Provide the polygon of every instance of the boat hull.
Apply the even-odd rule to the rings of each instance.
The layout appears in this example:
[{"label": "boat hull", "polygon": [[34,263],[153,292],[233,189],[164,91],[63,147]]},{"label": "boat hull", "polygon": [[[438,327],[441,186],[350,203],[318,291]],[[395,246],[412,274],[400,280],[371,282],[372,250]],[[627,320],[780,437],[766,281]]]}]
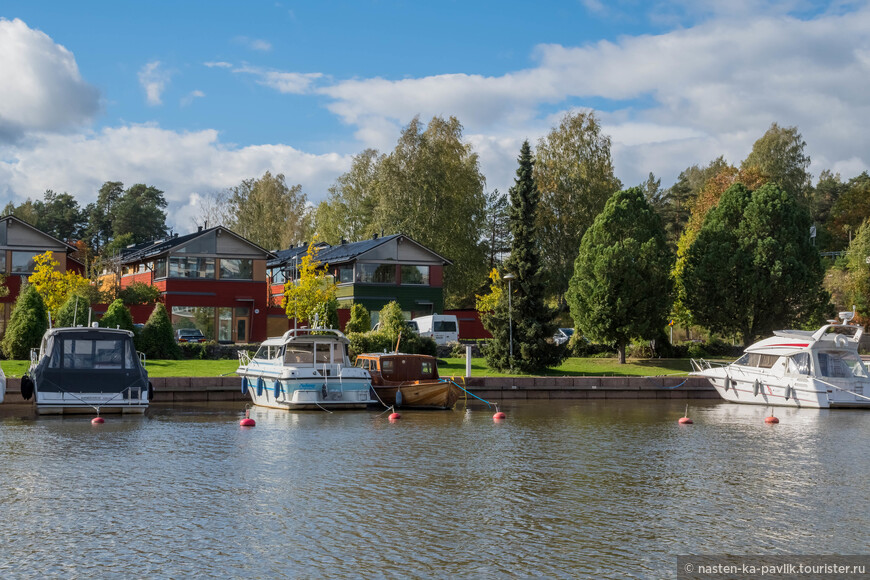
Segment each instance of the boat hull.
[{"label": "boat hull", "polygon": [[277,396],[275,386],[276,378],[266,377],[260,382],[257,375],[246,375],[248,383],[246,390],[254,405],[263,407],[288,410],[335,410],[364,409],[377,401],[372,395],[370,384],[367,380],[305,379],[301,380],[285,379],[278,379]]},{"label": "boat hull", "polygon": [[375,385],[374,388],[378,396],[385,405],[409,409],[452,409],[459,398],[460,390],[449,381],[421,381],[414,383],[399,385]]}]

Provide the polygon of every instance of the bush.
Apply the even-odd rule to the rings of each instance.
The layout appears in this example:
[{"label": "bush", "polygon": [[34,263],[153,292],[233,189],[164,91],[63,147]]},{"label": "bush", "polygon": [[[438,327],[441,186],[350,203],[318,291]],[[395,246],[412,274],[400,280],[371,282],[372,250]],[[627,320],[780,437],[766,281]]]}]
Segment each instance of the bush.
[{"label": "bush", "polygon": [[350,312],[350,317],[345,328],[345,333],[363,333],[371,330],[371,317],[364,305],[357,303],[352,306]]},{"label": "bush", "polygon": [[34,285],[27,284],[19,295],[13,308],[2,342],[2,350],[7,359],[29,359],[30,349],[39,347],[42,338],[48,327],[48,316],[45,304]]},{"label": "bush", "polygon": [[596,357],[599,355],[604,354],[606,358],[616,353],[615,349],[607,345],[592,343],[576,331],[569,340],[566,347],[570,356],[577,357]]},{"label": "bush", "polygon": [[215,347],[217,343],[213,341],[206,343],[183,343],[178,345],[179,347],[181,358],[190,360],[191,359],[203,360],[206,359],[216,359],[214,346]]},{"label": "bush", "polygon": [[151,304],[156,302],[160,295],[159,289],[152,285],[141,282],[134,282],[118,292],[118,298],[122,300],[124,304],[128,306],[133,305]]},{"label": "bush", "polygon": [[[351,356],[355,358],[358,354],[392,352],[396,349],[396,341],[386,333],[382,331],[371,331],[361,333],[357,332],[347,333],[350,343]],[[436,357],[437,351],[437,346],[434,340],[428,337],[421,337],[415,333],[408,333],[402,335],[398,350],[403,353],[414,354],[424,354]]]},{"label": "bush", "polygon": [[148,320],[139,338],[138,348],[145,353],[148,358],[157,359],[178,359],[181,355],[181,350],[175,340],[171,322],[164,305],[158,302]]},{"label": "bush", "polygon": [[54,323],[57,327],[72,327],[78,325],[83,326],[87,324],[88,318],[88,313],[91,303],[86,293],[72,293],[67,299],[60,308]]},{"label": "bush", "polygon": [[129,310],[121,299],[117,299],[111,303],[106,312],[99,322],[100,326],[106,328],[118,328],[126,330],[133,331],[134,329],[132,316]]}]

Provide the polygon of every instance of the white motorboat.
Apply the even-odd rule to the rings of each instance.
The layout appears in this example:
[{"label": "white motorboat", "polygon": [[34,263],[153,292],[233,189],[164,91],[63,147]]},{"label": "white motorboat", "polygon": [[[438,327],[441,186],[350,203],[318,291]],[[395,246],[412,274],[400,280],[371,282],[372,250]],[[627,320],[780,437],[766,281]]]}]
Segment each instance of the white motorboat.
[{"label": "white motorboat", "polygon": [[265,340],[251,359],[247,351],[239,351],[239,367],[236,372],[242,377],[241,392],[250,394],[253,404],[270,408],[303,410],[363,408],[377,402],[373,397],[370,374],[365,370],[351,365],[348,354],[349,341],[342,332],[332,329],[307,328],[288,330],[283,336]]},{"label": "white motorboat", "polygon": [[100,328],[95,324],[91,327],[50,328],[43,336],[40,348],[31,350],[31,365],[21,382],[21,393],[25,400],[34,399],[38,414],[86,413],[92,410],[98,413],[144,413],[153,395],[153,389],[134,346],[132,332],[120,329]]},{"label": "white motorboat", "polygon": [[863,326],[848,324],[855,313],[841,312],[842,323],[832,322],[815,331],[787,330],[774,332],[774,336],[760,341],[747,348],[744,355],[731,364],[719,364],[702,359],[692,359],[692,375],[706,377],[725,400],[737,403],[808,408],[870,408],[870,376],[858,353],[858,344],[863,332]]}]

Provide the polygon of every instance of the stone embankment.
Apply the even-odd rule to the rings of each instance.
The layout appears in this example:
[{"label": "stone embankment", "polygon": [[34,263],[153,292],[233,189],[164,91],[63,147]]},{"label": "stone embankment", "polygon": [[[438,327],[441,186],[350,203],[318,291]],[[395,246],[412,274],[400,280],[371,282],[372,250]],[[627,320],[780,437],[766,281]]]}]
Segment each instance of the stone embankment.
[{"label": "stone embankment", "polygon": [[[687,378],[683,377],[473,377],[465,380],[465,387],[472,393],[486,400],[599,399],[714,399],[720,397],[706,379],[694,377]],[[241,394],[239,377],[176,377],[151,379],[154,389],[154,403],[175,403],[249,401],[249,397]],[[20,379],[8,378],[5,404],[20,404],[24,402],[20,394]],[[458,384],[463,385],[462,379],[457,379]]]}]

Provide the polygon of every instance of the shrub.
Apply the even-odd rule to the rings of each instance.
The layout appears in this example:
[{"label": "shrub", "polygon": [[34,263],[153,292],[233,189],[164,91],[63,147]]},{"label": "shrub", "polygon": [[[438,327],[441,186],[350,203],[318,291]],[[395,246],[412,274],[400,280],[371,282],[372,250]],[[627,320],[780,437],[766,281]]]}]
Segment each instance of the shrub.
[{"label": "shrub", "polygon": [[181,351],[175,340],[171,322],[164,305],[158,302],[140,335],[138,348],[144,352],[148,358],[165,359],[180,359]]},{"label": "shrub", "polygon": [[123,300],[119,298],[112,302],[104,315],[99,322],[100,326],[106,328],[118,328],[126,330],[133,331],[134,329],[132,316],[129,310],[124,304]]},{"label": "shrub", "polygon": [[72,327],[78,325],[86,326],[88,319],[88,313],[91,303],[86,293],[73,293],[68,297],[59,310],[54,324],[58,327]]},{"label": "shrub", "polygon": [[350,317],[346,325],[345,330],[346,333],[363,333],[371,330],[371,317],[364,305],[357,303],[352,306],[350,312]]},{"label": "shrub", "polygon": [[48,316],[45,304],[34,285],[27,284],[16,300],[2,342],[2,350],[5,356],[10,359],[29,359],[30,349],[39,347],[41,339],[48,327]]},{"label": "shrub", "polygon": [[158,299],[160,295],[160,291],[154,286],[141,282],[134,282],[118,292],[118,296],[126,306],[135,305],[148,304],[155,303]]}]

